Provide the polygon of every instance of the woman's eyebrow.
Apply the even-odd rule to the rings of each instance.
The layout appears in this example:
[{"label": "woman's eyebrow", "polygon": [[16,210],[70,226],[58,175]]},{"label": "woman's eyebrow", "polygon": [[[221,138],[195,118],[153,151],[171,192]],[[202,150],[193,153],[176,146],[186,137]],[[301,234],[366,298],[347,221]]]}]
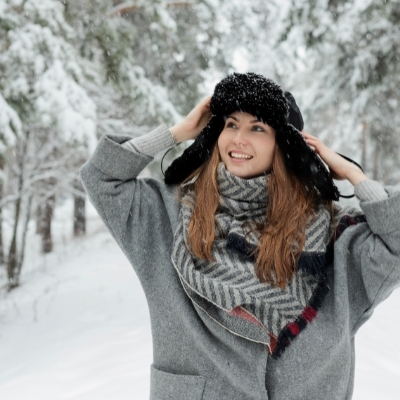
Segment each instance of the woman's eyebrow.
[{"label": "woman's eyebrow", "polygon": [[[235,121],[239,122],[239,119],[236,117],[232,115],[229,115],[227,118],[227,119],[230,118],[234,119]],[[253,119],[255,120],[250,121],[250,123],[264,123],[258,119]]]}]

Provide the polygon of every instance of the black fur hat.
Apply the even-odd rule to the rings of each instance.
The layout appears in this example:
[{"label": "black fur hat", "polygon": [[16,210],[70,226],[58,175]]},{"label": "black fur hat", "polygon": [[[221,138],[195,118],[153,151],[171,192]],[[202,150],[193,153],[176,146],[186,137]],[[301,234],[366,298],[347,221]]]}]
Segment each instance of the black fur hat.
[{"label": "black fur hat", "polygon": [[273,81],[255,73],[233,73],[217,84],[209,106],[213,116],[191,146],[187,148],[179,158],[175,159],[165,173],[165,183],[170,184],[179,184],[206,161],[210,156],[214,146],[225,124],[225,117],[238,110],[253,115],[263,122],[271,126],[276,132],[276,141],[282,153],[287,168],[295,174],[305,185],[309,184],[313,185],[324,199],[338,200],[339,192],[332,179],[329,172],[320,158],[307,144],[300,132],[303,128],[303,120],[299,109],[293,97],[289,92],[285,92]]}]

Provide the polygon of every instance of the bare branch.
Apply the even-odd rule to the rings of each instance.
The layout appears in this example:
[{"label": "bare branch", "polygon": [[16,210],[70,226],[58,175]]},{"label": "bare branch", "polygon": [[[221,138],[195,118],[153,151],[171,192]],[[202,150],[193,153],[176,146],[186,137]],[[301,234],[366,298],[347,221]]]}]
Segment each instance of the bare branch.
[{"label": "bare branch", "polygon": [[[127,14],[127,13],[136,11],[138,9],[142,8],[142,6],[134,4],[131,2],[126,2],[118,5],[112,8],[109,13],[109,17],[113,18],[114,17],[118,17],[122,15],[123,14]],[[182,7],[188,7],[193,5],[193,3],[191,2],[174,2],[172,3],[167,3],[166,6],[167,8]]]}]

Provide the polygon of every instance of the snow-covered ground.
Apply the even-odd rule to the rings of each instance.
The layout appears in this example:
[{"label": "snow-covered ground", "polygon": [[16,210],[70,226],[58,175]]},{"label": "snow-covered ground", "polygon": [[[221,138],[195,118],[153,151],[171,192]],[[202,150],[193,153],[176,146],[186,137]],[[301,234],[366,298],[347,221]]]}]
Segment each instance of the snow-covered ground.
[{"label": "snow-covered ground", "polygon": [[[74,240],[70,238],[68,223],[71,209],[68,205],[63,209],[59,209],[56,221],[56,248],[54,253],[45,257],[31,255],[27,260],[21,286],[9,294],[1,292],[0,305],[0,400],[62,400],[66,399],[87,400],[144,400],[149,398],[149,367],[152,359],[151,336],[146,301],[137,278],[122,253],[90,207],[88,233],[86,239]],[[373,318],[359,331],[356,350],[357,356],[356,380],[354,400],[400,400],[400,332],[400,320],[398,308],[400,301],[400,289],[377,309]],[[30,245],[35,248],[34,237]]]}]

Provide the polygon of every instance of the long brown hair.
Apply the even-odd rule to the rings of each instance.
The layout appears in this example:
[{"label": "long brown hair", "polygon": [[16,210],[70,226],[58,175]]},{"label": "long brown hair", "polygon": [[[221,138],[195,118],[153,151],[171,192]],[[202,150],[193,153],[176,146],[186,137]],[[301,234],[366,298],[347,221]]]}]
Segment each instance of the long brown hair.
[{"label": "long brown hair", "polygon": [[[254,253],[256,255],[255,270],[260,281],[284,288],[292,279],[297,267],[297,263],[305,242],[305,231],[309,219],[314,217],[314,211],[320,203],[322,203],[315,188],[306,186],[292,173],[287,170],[279,147],[276,144],[271,172],[268,181],[268,202],[264,224],[258,224],[256,228],[261,234],[258,245]],[[188,190],[194,190],[196,200],[188,229],[187,245],[192,254],[201,259],[214,261],[212,254],[212,245],[215,238],[215,223],[214,218],[219,202],[219,195],[216,175],[220,158],[217,144],[209,160],[187,178],[180,186],[181,197]],[[196,180],[192,183],[187,185],[195,176]],[[333,202],[325,202],[329,208]]]}]

